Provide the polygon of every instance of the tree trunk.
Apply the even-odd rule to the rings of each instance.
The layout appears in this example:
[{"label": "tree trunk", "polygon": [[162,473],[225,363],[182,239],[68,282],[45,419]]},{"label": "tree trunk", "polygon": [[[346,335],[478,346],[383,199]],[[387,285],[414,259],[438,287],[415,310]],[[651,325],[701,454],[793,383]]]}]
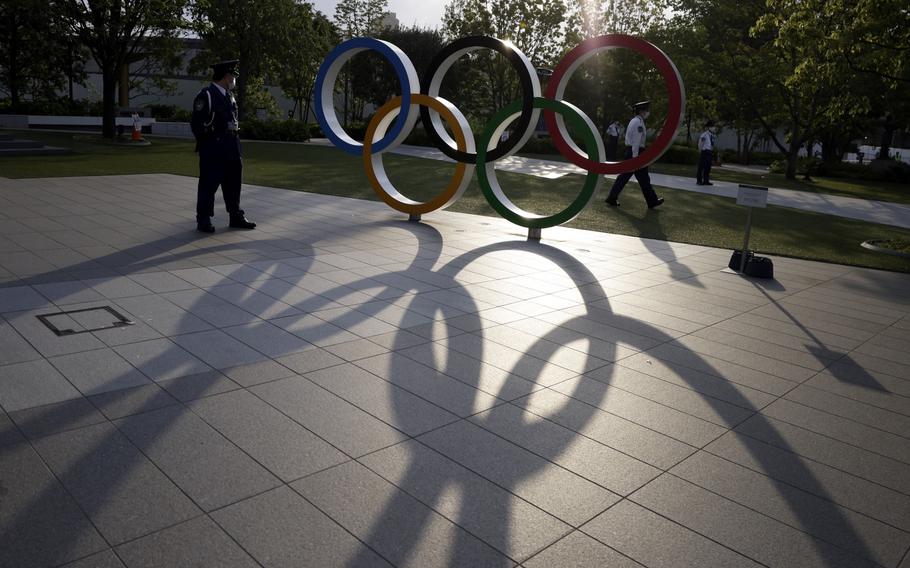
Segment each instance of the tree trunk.
[{"label": "tree trunk", "polygon": [[890,159],[890,152],[892,139],[895,128],[893,118],[890,114],[886,116],[883,128],[883,132],[881,141],[880,150],[878,157],[880,159]]},{"label": "tree trunk", "polygon": [[102,86],[103,99],[102,104],[103,114],[102,131],[102,136],[106,138],[114,138],[116,131],[115,123],[116,113],[116,101],[117,73],[118,69],[113,64],[109,64],[103,67],[102,76],[103,83]]},{"label": "tree trunk", "polygon": [[124,63],[120,68],[120,75],[118,83],[119,88],[118,91],[118,105],[125,108],[129,106],[129,63]]},{"label": "tree trunk", "polygon": [[18,23],[12,23],[11,28],[10,45],[8,66],[8,87],[10,96],[12,112],[17,112],[19,104],[19,82],[18,73],[17,50],[19,47]]},{"label": "tree trunk", "polygon": [[787,167],[785,177],[790,180],[795,180],[797,175],[798,155],[800,144],[792,142],[791,143],[787,153]]}]

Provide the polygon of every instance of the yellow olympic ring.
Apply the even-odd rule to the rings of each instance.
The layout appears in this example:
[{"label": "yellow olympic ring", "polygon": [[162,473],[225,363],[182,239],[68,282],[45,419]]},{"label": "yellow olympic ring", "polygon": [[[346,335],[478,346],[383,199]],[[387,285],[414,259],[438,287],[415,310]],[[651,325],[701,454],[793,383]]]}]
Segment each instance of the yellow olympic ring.
[{"label": "yellow olympic ring", "polygon": [[[378,110],[368,125],[363,144],[362,154],[366,175],[373,189],[384,202],[394,209],[410,215],[419,215],[448,207],[462,195],[473,177],[475,166],[457,161],[453,178],[440,195],[426,202],[420,202],[407,198],[396,189],[386,174],[381,155],[393,147],[387,147],[384,151],[373,153],[372,145],[383,138],[392,122],[401,111],[402,97],[397,96],[386,103]],[[452,129],[458,151],[474,153],[475,149],[474,137],[466,118],[452,103],[441,98],[413,93],[410,96],[411,104],[425,106],[437,112]]]}]

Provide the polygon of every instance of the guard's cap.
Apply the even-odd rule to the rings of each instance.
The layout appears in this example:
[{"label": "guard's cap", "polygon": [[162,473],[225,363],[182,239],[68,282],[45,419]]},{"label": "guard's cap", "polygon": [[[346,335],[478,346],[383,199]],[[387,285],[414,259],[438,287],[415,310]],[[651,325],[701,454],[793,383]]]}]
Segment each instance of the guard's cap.
[{"label": "guard's cap", "polygon": [[634,104],[632,107],[633,112],[638,113],[644,110],[649,110],[651,103],[648,99],[647,101],[642,101]]},{"label": "guard's cap", "polygon": [[713,120],[709,120],[705,123],[705,127],[708,128],[715,126],[715,122]]},{"label": "guard's cap", "polygon": [[239,76],[238,65],[240,61],[237,59],[220,62],[212,65],[213,73],[213,80],[219,80],[229,73],[235,76]]}]

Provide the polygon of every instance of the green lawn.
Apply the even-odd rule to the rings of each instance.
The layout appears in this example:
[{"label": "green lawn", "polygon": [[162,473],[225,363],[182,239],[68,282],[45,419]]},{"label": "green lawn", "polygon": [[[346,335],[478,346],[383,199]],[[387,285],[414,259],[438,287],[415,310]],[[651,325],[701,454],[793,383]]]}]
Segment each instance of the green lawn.
[{"label": "green lawn", "polygon": [[[740,247],[746,211],[730,199],[666,188],[657,188],[668,202],[655,212],[646,210],[637,185],[631,182],[621,197],[622,208],[607,208],[599,198],[569,226],[634,236],[728,248]],[[910,260],[862,249],[860,242],[871,239],[910,239],[910,231],[885,226],[777,207],[755,210],[751,245],[762,253],[910,272]],[[0,158],[0,176],[9,178],[147,173],[168,173],[197,176],[197,162],[192,142],[172,139],[154,138],[150,147],[125,147],[95,143],[84,137],[76,140],[69,134],[29,132],[27,137],[55,145],[72,147],[76,153],[71,156]],[[245,168],[244,181],[248,183],[365,199],[377,200],[367,183],[360,159],[333,148],[309,145],[244,142]],[[503,189],[518,205],[537,213],[552,213],[573,198],[581,187],[582,177],[573,175],[552,181],[519,174],[499,173]],[[449,163],[393,155],[386,159],[386,170],[402,192],[420,201],[430,197],[446,184],[454,167]],[[495,216],[480,192],[475,179],[464,195],[450,210]],[[862,184],[859,193],[884,195],[895,188]],[[730,180],[762,184],[758,177],[739,173],[747,179]],[[423,216],[431,224],[433,213]],[[254,203],[247,208],[255,212]]]}]

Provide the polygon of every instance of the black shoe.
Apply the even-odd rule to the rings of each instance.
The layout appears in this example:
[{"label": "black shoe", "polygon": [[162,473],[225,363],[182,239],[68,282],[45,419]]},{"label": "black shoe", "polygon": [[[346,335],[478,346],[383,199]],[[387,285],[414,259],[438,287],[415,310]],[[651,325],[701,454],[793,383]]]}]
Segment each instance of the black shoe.
[{"label": "black shoe", "polygon": [[713,186],[714,184],[710,182],[706,182],[701,185]]},{"label": "black shoe", "polygon": [[197,224],[197,231],[204,233],[215,233],[216,229],[210,222],[206,224]]},{"label": "black shoe", "polygon": [[615,207],[619,207],[620,203],[615,199],[606,198],[605,203],[611,206]]},{"label": "black shoe", "polygon": [[697,180],[696,185],[702,186],[700,185],[705,185],[705,184],[699,181],[698,182]]},{"label": "black shoe", "polygon": [[665,202],[663,198],[659,198],[653,203],[648,205],[649,210],[650,209],[654,209],[658,207]]},{"label": "black shoe", "polygon": [[233,228],[248,229],[254,229],[257,225],[244,217],[240,215],[240,217],[231,218],[229,225],[229,227]]}]

